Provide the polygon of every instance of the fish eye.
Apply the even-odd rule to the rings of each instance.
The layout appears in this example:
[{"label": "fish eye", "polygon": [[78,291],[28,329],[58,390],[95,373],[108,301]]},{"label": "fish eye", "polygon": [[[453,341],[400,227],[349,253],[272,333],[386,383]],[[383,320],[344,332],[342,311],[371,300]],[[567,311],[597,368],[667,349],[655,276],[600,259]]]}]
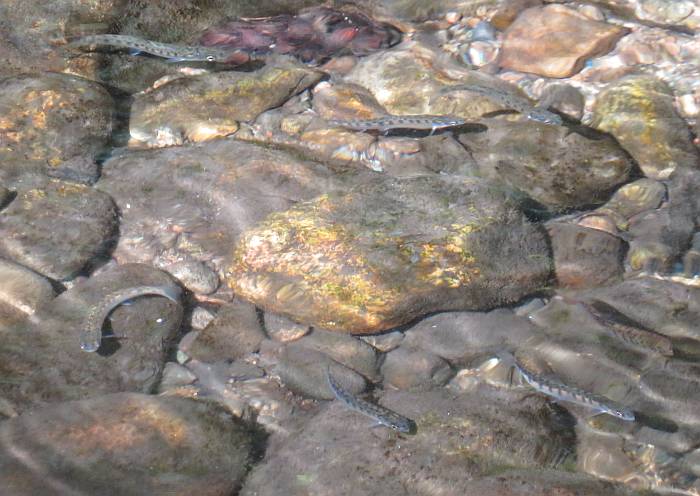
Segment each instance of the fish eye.
[{"label": "fish eye", "polygon": [[215,61],[215,57],[212,55],[208,55],[206,58],[207,61],[209,62],[213,62]]}]

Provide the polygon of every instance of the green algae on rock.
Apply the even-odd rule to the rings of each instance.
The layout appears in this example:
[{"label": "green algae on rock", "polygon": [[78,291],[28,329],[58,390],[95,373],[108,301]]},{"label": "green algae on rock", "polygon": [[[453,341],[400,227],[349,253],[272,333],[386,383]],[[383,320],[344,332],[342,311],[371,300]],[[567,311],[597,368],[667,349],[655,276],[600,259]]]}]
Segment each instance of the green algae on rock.
[{"label": "green algae on rock", "polygon": [[374,333],[401,325],[427,313],[442,310],[483,309],[515,301],[546,283],[552,267],[544,233],[528,222],[503,190],[481,180],[423,176],[406,179],[381,178],[343,194],[328,194],[267,217],[265,221],[242,235],[227,274],[228,284],[238,295],[270,311],[330,330],[360,334]]},{"label": "green algae on rock", "polygon": [[699,159],[697,151],[694,147],[687,124],[675,111],[673,103],[673,93],[666,83],[652,76],[630,76],[610,85],[599,95],[594,104],[592,126],[613,135],[637,162],[646,176],[655,179],[666,179],[679,167],[696,167]]}]

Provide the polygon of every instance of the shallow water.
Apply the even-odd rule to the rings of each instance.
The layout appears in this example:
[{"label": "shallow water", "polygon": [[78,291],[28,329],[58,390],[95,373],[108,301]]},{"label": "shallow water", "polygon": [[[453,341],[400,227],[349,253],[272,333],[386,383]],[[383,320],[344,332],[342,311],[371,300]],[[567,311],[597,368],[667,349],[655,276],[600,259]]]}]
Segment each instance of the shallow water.
[{"label": "shallow water", "polygon": [[0,29],[0,239],[0,485],[7,494],[205,494],[209,495],[526,494],[699,494],[700,302],[700,150],[700,1],[600,0],[540,4],[505,0],[403,3],[370,0],[336,7],[312,2],[188,2],[164,5],[111,1],[44,4],[4,2]]}]

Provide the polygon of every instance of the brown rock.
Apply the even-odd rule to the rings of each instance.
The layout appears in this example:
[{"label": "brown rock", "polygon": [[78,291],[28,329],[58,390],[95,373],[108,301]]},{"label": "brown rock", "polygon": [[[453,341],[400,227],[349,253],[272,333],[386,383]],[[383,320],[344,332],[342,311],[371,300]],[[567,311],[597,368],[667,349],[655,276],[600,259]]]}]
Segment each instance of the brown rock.
[{"label": "brown rock", "polygon": [[46,407],[4,422],[0,429],[0,483],[3,496],[98,494],[120,496],[131,496],[161,494],[218,496],[232,493],[243,477],[251,447],[251,439],[248,430],[221,407],[210,402],[204,403],[182,398],[122,393]]},{"label": "brown rock", "polygon": [[559,223],[550,223],[548,228],[552,241],[556,277],[560,285],[573,288],[590,287],[613,281],[621,276],[623,272],[622,260],[624,247],[622,240],[618,237],[598,229],[592,229],[573,224]]},{"label": "brown rock", "polygon": [[569,77],[581,70],[586,59],[604,54],[611,50],[619,39],[629,31],[623,28],[591,20],[576,11],[560,5],[549,5],[544,7],[536,7],[525,10],[505,32],[499,65],[507,69],[538,74],[549,77]]}]

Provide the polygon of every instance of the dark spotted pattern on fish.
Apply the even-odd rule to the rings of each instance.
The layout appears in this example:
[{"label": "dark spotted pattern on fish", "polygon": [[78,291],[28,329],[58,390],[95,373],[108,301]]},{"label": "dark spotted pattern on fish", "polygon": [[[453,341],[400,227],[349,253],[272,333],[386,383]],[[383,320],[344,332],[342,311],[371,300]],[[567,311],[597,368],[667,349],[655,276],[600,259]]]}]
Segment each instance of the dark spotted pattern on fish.
[{"label": "dark spotted pattern on fish", "polygon": [[485,96],[495,102],[506,107],[517,111],[523,114],[529,119],[546,124],[557,125],[562,125],[562,120],[560,116],[542,107],[534,106],[527,98],[499,88],[475,83],[470,83],[446,87],[440,90],[440,94],[456,91],[468,91]]},{"label": "dark spotted pattern on fish", "polygon": [[526,382],[537,391],[552,397],[558,400],[569,402],[593,409],[601,413],[605,413],[616,417],[626,421],[635,421],[634,413],[629,409],[623,406],[618,405],[610,399],[591,393],[582,390],[539,375],[529,369],[512,355],[508,353],[500,353],[499,357],[518,371]]},{"label": "dark spotted pattern on fish", "polygon": [[364,414],[374,419],[381,424],[400,432],[405,433],[414,433],[417,429],[414,421],[379,405],[371,403],[356,397],[344,389],[342,387],[331,374],[329,369],[326,373],[329,386],[336,398],[352,409]]},{"label": "dark spotted pattern on fish", "polygon": [[332,126],[342,127],[348,129],[361,131],[374,130],[382,132],[386,132],[393,129],[405,129],[430,130],[431,134],[437,129],[460,126],[465,124],[464,120],[456,117],[448,116],[420,115],[407,115],[403,116],[387,116],[374,119],[358,120],[329,120],[328,123]]},{"label": "dark spotted pattern on fish", "polygon": [[192,46],[162,43],[128,35],[104,34],[82,37],[70,43],[69,47],[89,47],[95,45],[103,45],[129,49],[176,61],[201,61],[227,63],[241,63],[251,59],[251,54],[237,49],[217,47]]},{"label": "dark spotted pattern on fish", "polygon": [[601,309],[608,306],[602,302],[597,301],[593,303],[580,302],[584,307],[595,320],[599,324],[612,332],[615,336],[623,341],[643,350],[657,353],[664,356],[673,356],[673,347],[671,341],[664,336],[648,330],[640,328],[631,322],[627,323],[616,321],[610,312]]},{"label": "dark spotted pattern on fish", "polygon": [[98,350],[100,346],[102,337],[102,328],[104,321],[113,309],[126,301],[140,296],[151,295],[158,295],[167,298],[176,303],[180,301],[181,291],[179,287],[175,285],[169,286],[137,286],[117,291],[108,295],[97,305],[90,311],[86,320],[85,325],[80,334],[80,346],[83,351],[90,352],[94,352]]}]

